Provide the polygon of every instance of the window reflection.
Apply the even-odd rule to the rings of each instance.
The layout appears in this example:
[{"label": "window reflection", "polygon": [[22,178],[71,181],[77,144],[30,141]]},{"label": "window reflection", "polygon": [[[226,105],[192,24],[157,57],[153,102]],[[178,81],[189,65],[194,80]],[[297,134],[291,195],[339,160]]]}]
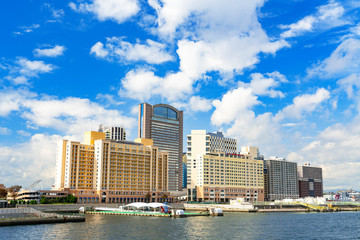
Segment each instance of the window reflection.
[{"label": "window reflection", "polygon": [[177,118],[177,112],[167,107],[161,106],[157,106],[159,107],[154,107],[154,116],[170,119],[172,119],[176,120]]}]

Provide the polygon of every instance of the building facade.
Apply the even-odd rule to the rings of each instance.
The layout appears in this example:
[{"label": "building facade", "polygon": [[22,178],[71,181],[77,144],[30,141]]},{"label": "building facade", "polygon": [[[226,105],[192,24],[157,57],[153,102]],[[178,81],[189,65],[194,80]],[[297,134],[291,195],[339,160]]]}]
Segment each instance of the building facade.
[{"label": "building facade", "polygon": [[196,169],[197,169],[196,190],[196,201],[205,201],[228,202],[232,199],[243,198],[247,201],[264,201],[264,196],[263,161],[239,154],[220,153],[211,153],[198,157]]},{"label": "building facade", "polygon": [[299,194],[300,198],[309,197],[322,197],[323,195],[323,185],[322,172],[322,168],[314,167],[310,167],[310,164],[305,164],[305,166],[298,166],[297,170],[298,170],[299,192]]},{"label": "building facade", "polygon": [[288,199],[295,199],[299,198],[299,192],[297,176],[297,163],[293,162],[289,162],[282,158],[272,157],[268,160],[264,160],[265,176],[264,180],[265,184],[265,200],[271,201],[275,200]]},{"label": "building facade", "polygon": [[183,173],[182,167],[183,167],[182,161],[183,153],[183,112],[169,105],[163,104],[152,105],[145,103],[139,104],[138,127],[138,137],[141,138],[153,139],[154,145],[158,146],[160,151],[167,151],[169,155],[168,163],[169,167],[168,186],[168,191],[181,191],[183,186],[183,181],[182,177]]},{"label": "building facade", "polygon": [[126,132],[124,128],[120,126],[106,126],[100,125],[99,128],[98,132],[104,132],[105,134],[105,139],[107,139],[119,141],[126,140]]},{"label": "building facade", "polygon": [[[158,147],[153,145],[152,139],[136,139],[135,142],[125,141],[117,141],[105,139],[105,133],[100,134],[97,132],[88,132],[85,134],[87,142],[83,144],[79,142],[63,140],[58,144],[57,165],[57,170],[54,190],[67,190],[72,194],[77,197],[79,203],[93,203],[97,202],[110,203],[124,203],[140,201],[172,201],[168,189],[168,153],[164,151],[159,151]],[[93,144],[86,144],[93,142]]]},{"label": "building facade", "polygon": [[221,132],[211,133],[204,130],[192,130],[190,135],[187,135],[187,185],[189,189],[194,188],[196,184],[197,162],[196,162],[198,157],[203,155],[221,151],[221,152],[237,154],[237,140],[230,138],[225,138]]}]

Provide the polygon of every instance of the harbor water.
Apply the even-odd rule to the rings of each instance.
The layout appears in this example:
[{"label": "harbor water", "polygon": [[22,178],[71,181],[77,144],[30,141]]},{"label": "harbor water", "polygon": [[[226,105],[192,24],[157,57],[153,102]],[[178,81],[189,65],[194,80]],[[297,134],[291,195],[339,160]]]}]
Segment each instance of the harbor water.
[{"label": "harbor water", "polygon": [[181,218],[165,218],[130,216],[104,215],[86,215],[86,222],[74,223],[31,225],[4,227],[0,227],[0,239],[173,239],[171,240],[180,239],[360,239],[360,212],[338,212],[334,213],[225,213],[225,217],[203,217]]}]

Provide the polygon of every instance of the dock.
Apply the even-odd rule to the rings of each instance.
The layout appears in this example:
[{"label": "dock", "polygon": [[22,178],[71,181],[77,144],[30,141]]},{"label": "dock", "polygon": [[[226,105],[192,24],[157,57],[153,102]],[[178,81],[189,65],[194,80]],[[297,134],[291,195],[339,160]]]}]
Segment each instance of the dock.
[{"label": "dock", "polygon": [[153,212],[144,212],[124,211],[87,211],[84,213],[89,214],[96,214],[115,215],[134,216],[139,216],[158,217],[169,217],[167,218],[173,217],[178,218],[191,217],[206,216],[210,216],[210,214],[209,212],[201,213],[190,212],[192,213],[186,212],[185,211],[183,215],[169,214],[170,213]]},{"label": "dock", "polygon": [[85,215],[64,215],[52,213],[46,213],[30,208],[10,208],[8,209],[0,209],[0,226],[26,225],[39,224],[61,223],[72,222],[85,222]]}]

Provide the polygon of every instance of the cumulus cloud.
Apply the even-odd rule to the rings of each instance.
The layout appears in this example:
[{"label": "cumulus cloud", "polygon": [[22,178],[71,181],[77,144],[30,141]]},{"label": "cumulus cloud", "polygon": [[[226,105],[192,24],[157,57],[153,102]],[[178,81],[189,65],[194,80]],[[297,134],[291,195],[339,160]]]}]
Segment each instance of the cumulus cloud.
[{"label": "cumulus cloud", "polygon": [[169,101],[173,101],[179,99],[192,93],[193,90],[192,87],[193,80],[183,73],[182,72],[174,73],[170,73],[162,78],[155,75],[154,72],[148,69],[143,69],[139,68],[141,69],[132,70],[126,74],[126,75],[121,81],[123,88],[119,90],[119,95],[122,96],[124,95],[130,98],[141,100],[141,101],[146,100],[153,96],[159,96],[168,99]]},{"label": "cumulus cloud", "polygon": [[206,112],[210,111],[213,107],[212,105],[212,101],[209,99],[204,98],[199,96],[193,96],[187,101],[189,102],[175,102],[170,104],[176,107],[177,108],[185,109],[186,113]]},{"label": "cumulus cloud", "polygon": [[62,99],[59,99],[45,95],[40,97],[33,93],[24,91],[4,91],[0,92],[0,116],[6,116],[13,112],[19,112],[19,115],[25,120],[28,127],[33,128],[43,127],[46,128],[55,129],[65,134],[81,137],[85,131],[94,130],[101,123],[108,125],[121,125],[130,130],[131,130],[136,122],[135,119],[124,116],[118,110],[106,109],[100,105],[87,99],[70,97]]},{"label": "cumulus cloud", "polygon": [[325,101],[329,99],[330,97],[330,92],[323,88],[321,88],[317,90],[315,94],[306,94],[295,97],[292,104],[287,106],[278,113],[277,113],[275,117],[277,120],[281,120],[285,118],[296,119],[300,119],[305,113],[309,113],[313,111]]},{"label": "cumulus cloud", "polygon": [[352,73],[360,73],[360,39],[350,38],[344,40],[331,54],[330,56],[318,64],[307,69],[308,77],[317,77],[326,78],[339,77],[343,77]]},{"label": "cumulus cloud", "polygon": [[5,127],[1,127],[0,125],[0,135],[9,135],[11,133],[11,129]]},{"label": "cumulus cloud", "polygon": [[211,123],[217,126],[224,124],[228,124],[235,120],[235,119],[243,117],[248,114],[251,108],[259,103],[256,96],[253,95],[251,89],[248,89],[240,87],[224,94],[221,100],[214,100],[212,105],[216,108],[211,117]]},{"label": "cumulus cloud", "polygon": [[307,16],[295,23],[287,25],[282,25],[280,27],[287,30],[281,34],[281,37],[286,38],[295,37],[303,34],[307,32],[311,32],[317,30],[326,29],[339,26],[344,25],[348,23],[343,17],[345,10],[343,6],[338,2],[333,1],[329,1],[329,3],[325,5],[318,6],[316,13],[312,15]]},{"label": "cumulus cloud", "polygon": [[20,108],[23,101],[27,98],[33,97],[36,94],[32,93],[31,93],[26,90],[1,89],[0,94],[0,116],[4,117],[11,113],[13,111],[18,111]]},{"label": "cumulus cloud", "polygon": [[273,98],[279,97],[282,98],[286,96],[280,91],[274,90],[273,88],[279,87],[281,83],[285,83],[288,82],[285,76],[276,71],[277,72],[268,73],[264,74],[264,75],[260,73],[254,73],[250,75],[251,79],[251,83],[247,83],[239,82],[239,86],[247,87],[251,89],[254,94],[260,96],[269,96]]},{"label": "cumulus cloud", "polygon": [[57,135],[36,134],[31,137],[29,141],[11,146],[0,146],[0,166],[8,166],[0,168],[0,173],[3,183],[9,186],[14,184],[14,183],[22,185],[24,188],[28,186],[38,179],[42,179],[42,185],[48,187],[54,184],[56,160],[56,147],[57,141],[61,139],[61,136]]},{"label": "cumulus cloud", "polygon": [[[167,41],[175,40],[178,48],[176,52],[180,62],[178,72],[167,72],[164,77],[156,75],[154,71],[144,70],[132,70],[128,72],[123,80],[120,92],[137,99],[147,99],[154,95],[159,95],[168,99],[177,101],[184,97],[188,97],[194,91],[192,86],[206,78],[206,74],[215,72],[230,80],[234,75],[241,74],[244,69],[251,68],[260,61],[259,53],[274,54],[280,49],[289,46],[285,40],[271,40],[262,29],[257,17],[257,11],[263,4],[263,0],[251,1],[240,1],[232,0],[225,4],[214,0],[208,1],[203,0],[197,1],[181,0],[152,0],[148,2],[157,12],[157,24],[154,32]],[[109,53],[103,43],[97,43],[94,47],[94,52],[99,51],[99,56],[108,57]]]},{"label": "cumulus cloud", "polygon": [[77,12],[86,13],[93,13],[99,21],[104,21],[109,20],[114,21],[120,24],[135,15],[139,12],[140,8],[139,4],[137,0],[92,0],[91,3],[86,3],[88,2],[78,4],[78,5],[72,2],[69,3],[69,7],[73,10]]},{"label": "cumulus cloud", "polygon": [[116,60],[120,62],[125,62],[144,61],[150,64],[161,64],[161,63],[174,60],[174,59],[166,50],[166,45],[149,39],[143,44],[138,42],[138,43],[133,44],[129,42],[123,41],[123,38],[118,37],[106,38],[106,44],[98,42],[92,46],[90,53],[95,55],[97,57],[106,59],[110,61]]},{"label": "cumulus cloud", "polygon": [[19,57],[16,61],[14,65],[8,67],[9,72],[9,76],[4,77],[9,80],[16,85],[25,84],[27,84],[29,79],[31,78],[38,77],[39,74],[44,73],[49,73],[56,67],[51,64],[47,64],[42,61],[32,61],[27,59],[23,57]]},{"label": "cumulus cloud", "polygon": [[60,45],[57,45],[52,48],[46,48],[42,49],[38,48],[34,50],[34,55],[38,57],[55,57],[63,55],[63,54],[66,49],[65,47]]},{"label": "cumulus cloud", "polygon": [[292,153],[288,157],[289,160],[296,161],[301,164],[309,162],[314,166],[319,166],[323,168],[325,187],[330,186],[338,188],[347,188],[351,187],[360,188],[360,178],[358,172],[360,165],[360,159],[358,153],[358,149],[360,149],[360,133],[359,116],[354,119],[354,120],[347,124],[335,124],[322,131],[316,136],[315,139],[306,145],[296,153]]}]

